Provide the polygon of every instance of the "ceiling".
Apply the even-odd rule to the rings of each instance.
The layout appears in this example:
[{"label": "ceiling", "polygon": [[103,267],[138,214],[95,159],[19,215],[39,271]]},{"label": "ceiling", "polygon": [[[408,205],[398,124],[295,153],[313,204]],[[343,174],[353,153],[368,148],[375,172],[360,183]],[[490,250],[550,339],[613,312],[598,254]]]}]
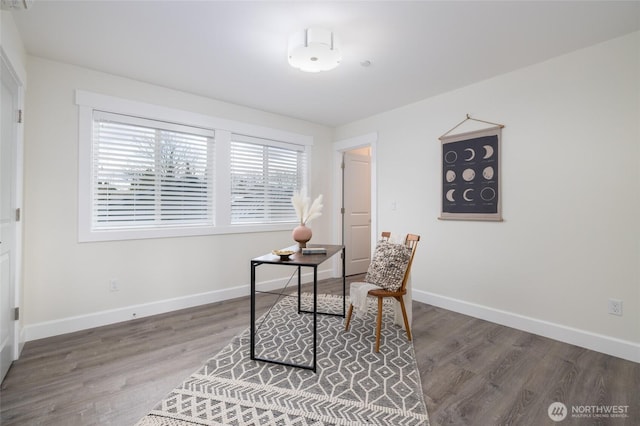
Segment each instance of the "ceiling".
[{"label": "ceiling", "polygon": [[[12,12],[28,54],[89,68],[199,95],[330,126],[336,126],[385,111],[542,61],[584,47],[640,30],[640,1],[585,1],[579,2],[475,1],[387,1],[322,2],[300,1],[279,2],[261,1],[69,1],[35,0],[29,10]],[[343,41],[343,62],[334,71],[308,74],[292,68],[287,63],[287,41],[290,34],[308,27],[330,28]],[[370,67],[363,66],[362,61],[371,61]]]}]

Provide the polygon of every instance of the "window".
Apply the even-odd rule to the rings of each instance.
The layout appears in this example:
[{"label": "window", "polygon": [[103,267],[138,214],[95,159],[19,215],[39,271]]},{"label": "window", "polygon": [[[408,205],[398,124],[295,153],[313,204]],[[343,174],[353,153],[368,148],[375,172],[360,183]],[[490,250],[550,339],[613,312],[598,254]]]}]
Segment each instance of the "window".
[{"label": "window", "polygon": [[231,224],[293,222],[297,220],[295,211],[290,201],[293,193],[303,187],[306,174],[306,157],[304,147],[242,135],[233,134],[231,140],[230,158],[231,176]]},{"label": "window", "polygon": [[192,225],[213,225],[213,131],[123,115],[94,111],[93,142],[92,228],[97,229],[107,229],[129,227]]},{"label": "window", "polygon": [[101,241],[283,230],[290,230],[297,220],[290,198],[295,191],[308,187],[309,148],[314,140],[309,136],[143,103],[77,90],[75,99],[79,107],[78,241]]}]

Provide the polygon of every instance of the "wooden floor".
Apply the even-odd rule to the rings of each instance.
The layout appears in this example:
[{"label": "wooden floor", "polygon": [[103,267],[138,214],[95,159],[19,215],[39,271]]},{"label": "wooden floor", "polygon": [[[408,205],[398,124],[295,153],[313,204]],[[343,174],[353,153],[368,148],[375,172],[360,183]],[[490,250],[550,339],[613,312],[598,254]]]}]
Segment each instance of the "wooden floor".
[{"label": "wooden floor", "polygon": [[[517,425],[586,424],[640,425],[640,364],[627,361],[423,304],[413,302],[413,334],[418,366],[426,402],[432,425]],[[0,398],[1,425],[133,425],[172,389],[249,325],[249,298],[237,299],[27,343],[20,359],[15,362],[1,387]],[[570,411],[572,406],[628,406],[627,418],[605,419],[580,419],[569,417],[561,423],[553,423],[546,412],[553,401],[563,401]],[[335,292],[341,287],[338,281],[328,281],[321,286],[322,292]],[[258,303],[261,311],[273,300],[273,296],[262,296]]]}]

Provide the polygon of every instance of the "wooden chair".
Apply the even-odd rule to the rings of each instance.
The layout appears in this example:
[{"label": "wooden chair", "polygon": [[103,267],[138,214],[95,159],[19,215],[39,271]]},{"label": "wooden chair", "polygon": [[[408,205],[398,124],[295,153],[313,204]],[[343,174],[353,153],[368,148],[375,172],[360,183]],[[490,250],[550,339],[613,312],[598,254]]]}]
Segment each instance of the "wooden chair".
[{"label": "wooden chair", "polygon": [[[390,291],[382,289],[373,289],[368,292],[368,296],[378,297],[378,307],[376,333],[376,341],[375,352],[379,352],[382,317],[383,299],[392,297],[398,301],[400,305],[407,334],[408,340],[411,342],[412,338],[409,324],[403,297],[407,292],[406,288],[412,264],[417,246],[420,236],[413,234],[408,234],[405,239],[404,244],[411,249],[410,257],[400,288],[396,291]],[[349,310],[347,315],[345,329],[348,331],[353,310],[353,304],[350,304]],[[391,233],[386,231],[382,233],[382,240],[389,240]]]}]

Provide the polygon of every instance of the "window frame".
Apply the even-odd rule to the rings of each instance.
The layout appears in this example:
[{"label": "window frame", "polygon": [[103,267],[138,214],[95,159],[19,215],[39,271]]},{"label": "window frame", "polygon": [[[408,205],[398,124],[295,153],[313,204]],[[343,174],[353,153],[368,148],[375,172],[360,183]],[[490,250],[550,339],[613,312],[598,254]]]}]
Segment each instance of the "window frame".
[{"label": "window frame", "polygon": [[[209,226],[215,224],[214,204],[215,172],[215,134],[213,130],[173,123],[93,110],[92,173],[92,228],[99,230],[154,228],[194,226]],[[180,177],[180,164],[184,161],[193,165],[193,169],[198,178],[190,181]],[[169,147],[176,147],[177,156],[168,158],[161,153]],[[176,202],[190,205],[192,209],[170,209]],[[166,173],[164,166],[176,167],[177,174]],[[194,190],[193,183],[199,184],[200,190]]]},{"label": "window frame", "polygon": [[[142,102],[128,100],[77,89],[76,94],[76,104],[79,110],[78,211],[78,242],[130,240],[137,239],[179,237],[237,233],[246,233],[289,230],[295,225],[296,221],[265,224],[231,224],[231,172],[229,163],[232,134],[237,133],[251,136],[261,139],[278,141],[299,146],[305,152],[307,164],[303,184],[309,190],[309,177],[311,173],[311,149],[314,137],[295,133],[211,116]],[[215,221],[213,225],[188,225],[136,228],[92,229],[92,188],[93,114],[95,110],[167,122],[213,130],[214,134],[214,197],[213,214]]]},{"label": "window frame", "polygon": [[[294,180],[298,185],[302,179],[302,187],[306,187],[306,178],[305,174],[308,167],[308,154],[302,146],[234,133],[231,136],[231,154],[229,160],[231,171],[231,223],[235,225],[269,223],[264,221],[270,215],[273,219],[273,223],[296,223],[297,219],[294,210],[291,210],[291,219],[283,217],[278,221],[283,205],[290,206],[289,201],[283,198],[281,187],[273,184],[273,179],[284,177],[285,186],[291,188],[287,183],[291,183],[290,175],[295,170],[296,176]],[[250,184],[246,188],[250,197],[263,198],[264,204],[260,203],[260,209],[258,214],[250,214],[244,219],[234,215],[234,196],[241,195],[240,186],[236,187],[233,180],[239,174],[234,174],[234,158],[235,160],[235,171],[239,172],[250,180],[252,175],[259,175],[259,181],[257,185]],[[294,154],[296,166],[294,170],[287,167],[292,161]],[[292,197],[295,191],[301,189],[297,184],[288,197]],[[233,156],[234,144],[236,144],[236,154],[245,154]],[[260,169],[262,173],[252,173]],[[245,203],[238,202],[239,207]]]}]

